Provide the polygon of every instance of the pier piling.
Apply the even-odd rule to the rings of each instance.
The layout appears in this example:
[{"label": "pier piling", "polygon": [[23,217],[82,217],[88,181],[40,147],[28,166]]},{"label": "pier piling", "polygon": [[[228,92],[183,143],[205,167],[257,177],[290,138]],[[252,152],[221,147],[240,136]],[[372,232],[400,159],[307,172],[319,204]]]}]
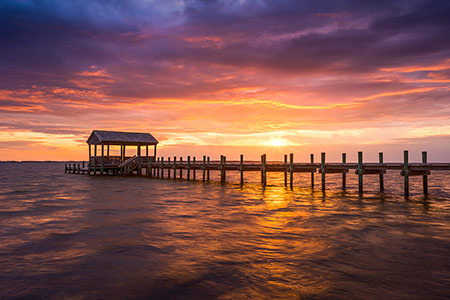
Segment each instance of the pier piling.
[{"label": "pier piling", "polygon": [[[382,171],[379,175],[379,186],[380,192],[384,192],[384,174]],[[383,152],[380,152],[379,155],[379,162],[382,166],[384,163]]]},{"label": "pier piling", "polygon": [[284,186],[287,187],[287,164],[288,166],[287,162],[288,164],[287,159],[288,161],[287,156],[285,153],[284,158],[284,165],[285,169],[284,174]]},{"label": "pier piling", "polygon": [[244,183],[244,158],[242,153],[240,156],[240,164],[239,168],[240,174],[240,184],[243,185]]},{"label": "pier piling", "polygon": [[325,175],[326,171],[325,166],[326,155],[325,152],[322,152],[321,155],[321,184],[322,192],[325,192],[325,183],[326,185],[325,179]]},{"label": "pier piling", "polygon": [[[342,188],[345,192],[346,188],[346,174],[348,173],[344,172],[342,174]],[[346,163],[346,153],[342,153],[342,164],[345,165]]]},{"label": "pier piling", "polygon": [[[425,196],[428,195],[428,175],[427,171],[423,176],[423,193]],[[427,164],[427,153],[428,152],[424,151],[422,153],[422,162],[423,164]]]},{"label": "pier piling", "polygon": [[292,190],[293,186],[293,180],[294,168],[293,164],[294,166],[294,154],[292,153],[290,153],[289,171],[290,173],[290,187]]},{"label": "pier piling", "polygon": [[404,196],[407,197],[409,196],[409,159],[408,150],[405,150],[404,153],[404,163],[403,167],[404,175]]},{"label": "pier piling", "polygon": [[363,193],[363,152],[361,151],[359,152],[358,153],[358,170],[357,168],[358,176],[358,190],[360,197]]}]

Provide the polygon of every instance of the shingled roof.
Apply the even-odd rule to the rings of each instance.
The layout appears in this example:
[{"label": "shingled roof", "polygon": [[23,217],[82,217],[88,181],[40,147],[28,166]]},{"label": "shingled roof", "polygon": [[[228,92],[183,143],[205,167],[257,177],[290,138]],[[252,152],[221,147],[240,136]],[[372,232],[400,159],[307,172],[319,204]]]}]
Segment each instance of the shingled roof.
[{"label": "shingled roof", "polygon": [[88,144],[124,145],[155,145],[159,142],[149,133],[122,132],[112,131],[107,131],[93,130],[87,141]]}]

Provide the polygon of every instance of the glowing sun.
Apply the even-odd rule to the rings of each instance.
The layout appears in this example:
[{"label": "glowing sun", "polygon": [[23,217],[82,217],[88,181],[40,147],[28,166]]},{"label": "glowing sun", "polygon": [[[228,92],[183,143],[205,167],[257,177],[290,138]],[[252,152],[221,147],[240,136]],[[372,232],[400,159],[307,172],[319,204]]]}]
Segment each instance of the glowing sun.
[{"label": "glowing sun", "polygon": [[281,146],[285,146],[287,145],[287,141],[285,139],[277,138],[275,139],[271,139],[269,143],[270,143],[271,146],[277,147]]}]

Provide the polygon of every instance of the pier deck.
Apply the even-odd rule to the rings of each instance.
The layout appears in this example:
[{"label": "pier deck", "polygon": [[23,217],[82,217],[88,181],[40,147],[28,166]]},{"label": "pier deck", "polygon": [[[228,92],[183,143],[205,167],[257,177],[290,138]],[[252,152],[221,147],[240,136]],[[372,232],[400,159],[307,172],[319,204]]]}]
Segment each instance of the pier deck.
[{"label": "pier deck", "polygon": [[422,163],[409,163],[408,151],[404,151],[404,161],[400,163],[383,163],[383,153],[379,153],[379,163],[363,163],[363,152],[358,152],[358,163],[346,163],[346,154],[342,153],[342,163],[327,163],[323,152],[321,156],[321,163],[315,162],[312,153],[310,163],[295,163],[292,154],[284,156],[284,161],[266,161],[266,154],[261,155],[261,161],[244,161],[242,154],[239,161],[227,161],[226,156],[222,155],[220,161],[211,161],[209,157],[203,155],[203,160],[199,161],[188,156],[186,160],[174,156],[172,162],[169,158],[149,156],[137,156],[117,158],[105,158],[91,157],[88,163],[65,164],[65,173],[97,175],[136,175],[161,178],[183,178],[184,174],[186,180],[197,180],[197,171],[201,172],[201,181],[210,181],[210,171],[220,171],[220,178],[222,183],[226,182],[226,171],[236,171],[240,173],[240,183],[244,184],[244,172],[261,172],[261,184],[267,185],[267,172],[275,172],[284,173],[284,185],[293,188],[293,173],[311,173],[311,187],[314,187],[314,173],[319,172],[321,176],[321,188],[325,192],[326,184],[326,174],[342,174],[342,188],[346,189],[346,174],[353,170],[358,176],[358,193],[363,194],[363,178],[367,175],[378,175],[380,192],[384,192],[384,175],[387,170],[400,170],[399,175],[404,178],[404,195],[409,197],[409,176],[423,176],[423,194],[428,195],[428,177],[432,171],[443,170],[450,170],[450,163],[427,163],[427,152],[422,152]]}]

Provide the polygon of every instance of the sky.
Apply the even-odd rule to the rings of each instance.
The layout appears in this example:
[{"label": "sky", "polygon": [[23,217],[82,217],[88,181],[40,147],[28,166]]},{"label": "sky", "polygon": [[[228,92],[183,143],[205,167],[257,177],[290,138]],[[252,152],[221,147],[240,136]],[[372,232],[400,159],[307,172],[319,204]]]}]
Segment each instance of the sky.
[{"label": "sky", "polygon": [[326,152],[329,161],[338,161],[342,152],[347,152],[348,160],[356,160],[357,151],[364,151],[366,161],[377,160],[379,150],[385,152],[385,161],[401,161],[403,149],[408,149],[412,160],[420,160],[421,151],[428,151],[429,161],[450,162],[450,1],[420,0],[403,1],[309,0],[282,1],[262,0],[144,0],[119,1],[111,0],[44,0],[40,1],[0,0],[0,160],[86,160],[88,154],[86,140],[93,129],[125,131],[150,132],[160,141],[158,154],[167,156],[208,155],[213,158],[225,154],[230,161],[241,154],[250,159],[257,159],[266,152],[269,160],[282,159],[283,154],[293,152],[297,161],[309,160],[309,153]]}]

